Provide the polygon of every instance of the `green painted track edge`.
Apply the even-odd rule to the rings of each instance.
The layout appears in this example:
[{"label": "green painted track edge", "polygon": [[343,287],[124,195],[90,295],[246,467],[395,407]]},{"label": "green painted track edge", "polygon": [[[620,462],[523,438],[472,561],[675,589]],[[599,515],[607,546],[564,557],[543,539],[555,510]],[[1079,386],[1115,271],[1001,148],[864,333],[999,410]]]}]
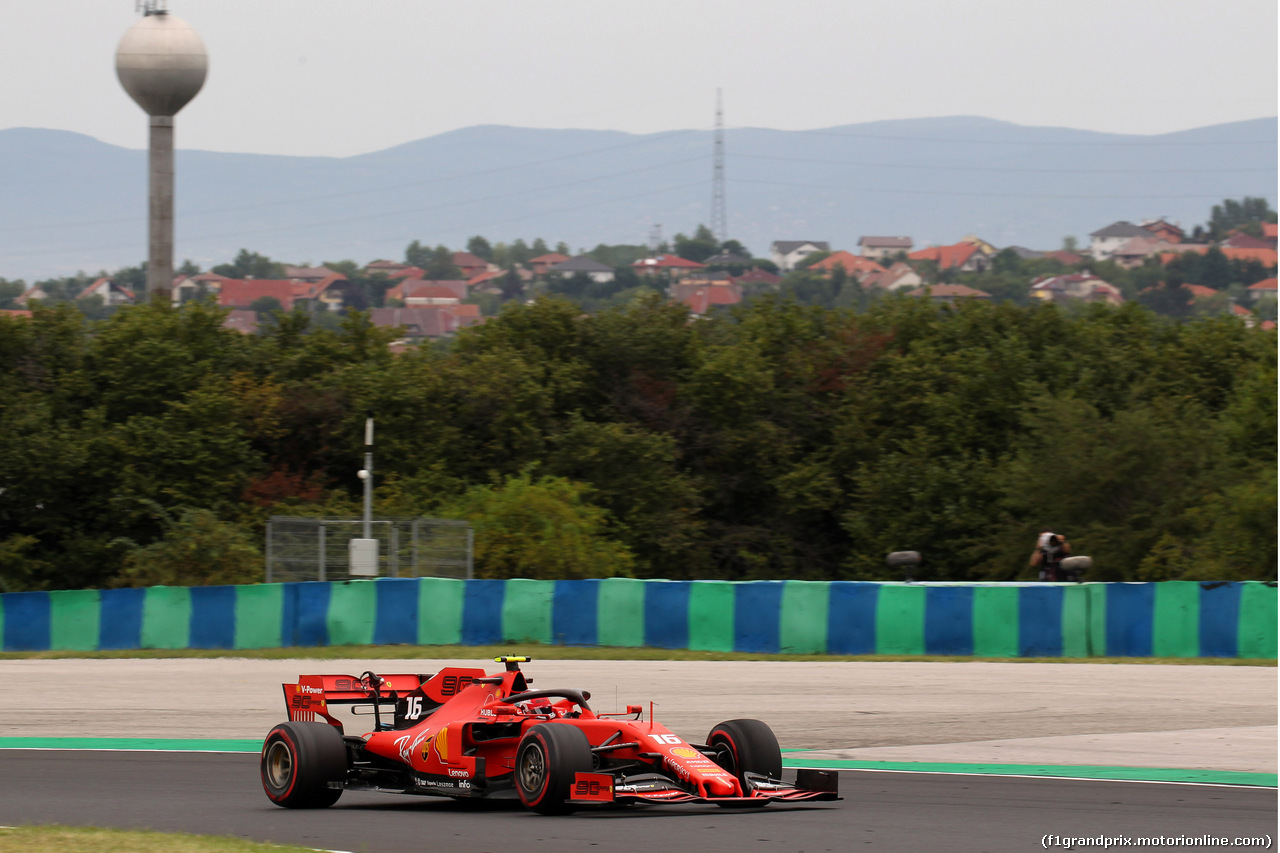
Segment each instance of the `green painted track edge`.
[{"label": "green painted track edge", "polygon": [[1277,774],[1229,771],[1109,766],[996,764],[874,761],[843,759],[809,759],[788,750],[783,760],[783,767],[848,770],[873,770],[907,772],[1054,777],[1117,781],[1170,782],[1268,787],[1277,788]]},{"label": "green painted track edge", "polygon": [[[885,771],[1059,777],[1122,781],[1176,782],[1277,787],[1277,774],[1205,770],[1069,765],[981,764],[963,763],[869,761],[841,759],[809,759],[802,756],[803,750],[785,750],[784,767],[850,770],[881,770]],[[211,752],[232,753],[258,753],[261,748],[261,739],[177,739],[143,738],[33,737],[0,737],[0,749]]]}]

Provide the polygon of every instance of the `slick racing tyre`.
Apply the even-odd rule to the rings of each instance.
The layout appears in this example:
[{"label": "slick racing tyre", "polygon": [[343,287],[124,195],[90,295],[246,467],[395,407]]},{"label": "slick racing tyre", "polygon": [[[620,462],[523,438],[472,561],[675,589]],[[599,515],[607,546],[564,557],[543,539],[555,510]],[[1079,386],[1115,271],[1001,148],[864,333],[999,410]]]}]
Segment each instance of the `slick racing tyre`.
[{"label": "slick racing tyre", "polygon": [[747,773],[759,774],[774,779],[780,779],[782,774],[782,760],[779,744],[771,729],[760,720],[740,719],[721,723],[713,728],[708,736],[707,744],[715,750],[714,761],[737,777],[745,794],[750,795],[752,783],[746,778]]},{"label": "slick racing tyre", "polygon": [[261,778],[267,797],[277,805],[289,808],[326,808],[339,800],[348,765],[346,748],[341,735],[333,725],[320,722],[288,722],[275,726],[265,739],[261,756]]},{"label": "slick racing tyre", "polygon": [[574,805],[568,801],[576,773],[592,771],[592,755],[587,736],[574,725],[550,723],[537,725],[529,729],[520,741],[515,763],[515,780],[519,798],[525,807],[540,814],[566,814],[574,811]]}]

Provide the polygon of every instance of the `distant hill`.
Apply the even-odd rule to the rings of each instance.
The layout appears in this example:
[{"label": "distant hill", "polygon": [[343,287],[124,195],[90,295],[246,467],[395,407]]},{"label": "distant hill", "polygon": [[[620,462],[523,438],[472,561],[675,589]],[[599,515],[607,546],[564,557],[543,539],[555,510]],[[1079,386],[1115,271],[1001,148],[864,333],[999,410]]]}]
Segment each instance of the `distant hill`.
[{"label": "distant hill", "polygon": [[[1277,200],[1277,121],[1272,117],[1155,136],[1126,136],[1060,128],[1026,127],[975,116],[877,122],[810,131],[736,129],[725,132],[729,234],[763,256],[772,240],[811,239],[853,250],[862,235],[910,235],[919,247],[976,234],[995,244],[1057,249],[1066,234],[1081,238],[1115,220],[1165,216],[1188,227],[1205,221],[1214,202],[1251,195]],[[242,246],[288,262],[400,258],[411,240],[460,248],[470,235],[481,234],[493,242],[538,238],[567,242],[575,250],[603,243],[645,243],[655,223],[668,238],[710,220],[712,135],[708,130],[636,135],[618,132],[476,126],[356,157],[291,157],[180,150],[177,156],[177,262],[188,257],[205,266],[230,260]],[[135,264],[145,258],[145,154],[65,131],[12,129],[0,131],[0,278],[38,278]]]}]

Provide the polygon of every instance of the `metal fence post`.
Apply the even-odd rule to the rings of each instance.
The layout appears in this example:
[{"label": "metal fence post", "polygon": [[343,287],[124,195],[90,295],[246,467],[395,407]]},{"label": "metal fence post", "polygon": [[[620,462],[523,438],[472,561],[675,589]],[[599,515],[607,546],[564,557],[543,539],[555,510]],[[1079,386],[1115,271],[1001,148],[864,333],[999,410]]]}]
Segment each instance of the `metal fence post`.
[{"label": "metal fence post", "polygon": [[396,521],[389,524],[390,532],[388,562],[388,576],[393,577],[399,577],[399,525]]}]

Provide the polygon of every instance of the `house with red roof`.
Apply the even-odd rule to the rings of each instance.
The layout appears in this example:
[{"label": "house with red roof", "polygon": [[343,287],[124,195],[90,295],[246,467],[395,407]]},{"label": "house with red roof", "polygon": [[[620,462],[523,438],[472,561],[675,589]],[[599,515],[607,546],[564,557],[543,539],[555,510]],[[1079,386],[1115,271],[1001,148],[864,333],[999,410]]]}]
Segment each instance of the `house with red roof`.
[{"label": "house with red roof", "polygon": [[14,299],[14,304],[26,308],[32,301],[49,299],[51,295],[38,284],[29,287],[20,295]]},{"label": "house with red roof", "polygon": [[111,306],[127,304],[134,304],[136,300],[133,292],[118,284],[109,277],[102,277],[90,284],[77,295],[77,300],[95,296],[101,297],[105,305]]},{"label": "house with red roof", "polygon": [[552,252],[532,258],[528,261],[529,268],[534,275],[542,275],[546,273],[551,266],[570,260],[570,256],[556,252]]},{"label": "house with red roof", "polygon": [[778,285],[781,281],[781,277],[766,270],[756,268],[752,268],[741,275],[731,277],[732,282],[738,284],[753,284]]},{"label": "house with red roof", "polygon": [[739,286],[730,284],[712,284],[702,286],[676,285],[674,296],[676,301],[687,306],[692,316],[701,317],[716,307],[739,304],[742,300],[742,291]]},{"label": "house with red roof", "polygon": [[445,304],[441,302],[415,301],[418,300],[443,300],[451,297],[457,303],[469,296],[469,286],[466,280],[443,280],[409,279],[385,291],[384,300],[387,304],[396,299],[405,307],[426,304]]},{"label": "house with red roof", "polygon": [[1269,296],[1273,298],[1277,296],[1277,278],[1273,277],[1254,283],[1248,287],[1248,295],[1251,301],[1255,302],[1262,298]]},{"label": "house with red roof", "polygon": [[964,272],[985,272],[990,266],[991,256],[982,245],[974,242],[962,241],[954,245],[930,247],[908,254],[909,260],[936,262],[939,270],[954,269]]},{"label": "house with red roof", "polygon": [[253,279],[225,279],[221,283],[218,295],[218,304],[223,307],[249,309],[258,300],[267,297],[274,298],[285,312],[291,311],[294,303],[295,282],[287,280]]},{"label": "house with red roof", "polygon": [[17,319],[18,318],[31,318],[33,313],[32,311],[19,309],[0,309],[0,316],[5,316]]},{"label": "house with red roof", "polygon": [[382,259],[384,260],[376,260],[368,264],[364,269],[365,276],[372,276],[380,274],[390,277],[394,274],[406,269],[412,265],[405,263]]},{"label": "house with red roof", "polygon": [[638,274],[665,274],[682,273],[705,268],[704,264],[684,259],[674,255],[666,254],[634,261],[632,267]]},{"label": "house with red roof", "polygon": [[1274,242],[1239,231],[1235,231],[1219,242],[1219,248],[1225,248],[1275,249]]},{"label": "house with red roof", "polygon": [[456,252],[452,254],[452,262],[462,273],[464,278],[469,279],[479,274],[496,268],[483,259],[469,252]]},{"label": "house with red roof", "polygon": [[415,266],[405,266],[387,274],[387,278],[400,279],[408,279],[421,278],[425,277],[426,273],[422,268]]},{"label": "house with red roof", "polygon": [[1138,226],[1149,232],[1157,238],[1169,243],[1176,244],[1182,242],[1185,238],[1185,232],[1178,224],[1169,222],[1163,218],[1151,220],[1143,220]]},{"label": "house with red roof", "polygon": [[1262,237],[1267,240],[1272,248],[1276,248],[1277,244],[1277,234],[1280,227],[1277,223],[1261,223]]},{"label": "house with red roof", "polygon": [[881,272],[871,274],[862,279],[860,283],[865,289],[877,288],[892,292],[898,290],[918,288],[924,284],[923,278],[911,267],[907,263],[897,262],[888,269]]},{"label": "house with red roof", "polygon": [[208,272],[195,275],[179,275],[174,278],[171,288],[172,303],[176,306],[197,299],[212,295],[216,297],[223,281],[228,278],[216,273]]},{"label": "house with red roof", "polygon": [[833,253],[822,260],[810,265],[807,269],[829,274],[837,268],[842,268],[847,275],[860,281],[865,277],[872,274],[886,272],[885,268],[870,258],[852,254],[847,251],[842,250]]}]

